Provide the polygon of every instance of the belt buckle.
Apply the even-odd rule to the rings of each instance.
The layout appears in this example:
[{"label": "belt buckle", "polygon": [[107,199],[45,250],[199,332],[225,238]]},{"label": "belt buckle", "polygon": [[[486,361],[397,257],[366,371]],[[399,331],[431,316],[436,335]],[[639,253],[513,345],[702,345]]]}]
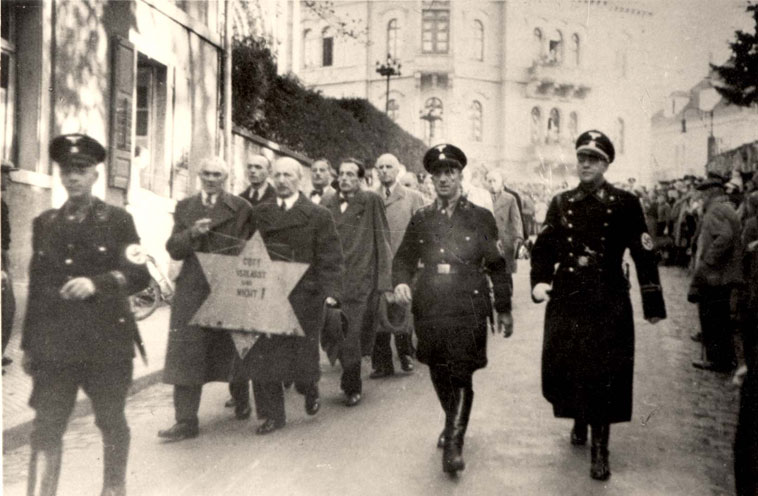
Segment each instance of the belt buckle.
[{"label": "belt buckle", "polygon": [[451,265],[449,264],[437,264],[437,274],[450,274],[451,269]]}]

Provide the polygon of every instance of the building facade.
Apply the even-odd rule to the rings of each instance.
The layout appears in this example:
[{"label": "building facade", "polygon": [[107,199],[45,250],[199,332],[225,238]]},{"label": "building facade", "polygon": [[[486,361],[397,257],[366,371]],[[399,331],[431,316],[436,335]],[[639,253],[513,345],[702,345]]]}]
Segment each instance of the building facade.
[{"label": "building facade", "polygon": [[652,138],[652,153],[657,173],[655,180],[667,180],[679,178],[685,175],[703,176],[706,172],[706,165],[711,156],[737,148],[741,145],[758,141],[758,104],[751,107],[741,107],[729,104],[716,93],[711,78],[705,78],[688,91],[677,91],[670,95],[664,109],[655,114],[651,120]]},{"label": "building facade", "polygon": [[[614,139],[619,153],[608,175],[617,181],[632,177],[644,180],[651,176],[649,152],[649,113],[642,89],[646,56],[643,40],[651,12],[628,5],[635,3],[609,0],[452,0],[339,1],[335,2],[299,1],[299,44],[292,43],[287,59],[291,68],[306,84],[332,97],[363,97],[382,109],[403,128],[430,145],[449,140],[461,146],[476,165],[504,170],[510,181],[558,183],[575,180],[573,142],[578,132],[591,128],[601,129]],[[376,72],[377,62],[384,63],[389,55],[401,63],[400,76],[392,77],[387,95],[386,80]]]}]

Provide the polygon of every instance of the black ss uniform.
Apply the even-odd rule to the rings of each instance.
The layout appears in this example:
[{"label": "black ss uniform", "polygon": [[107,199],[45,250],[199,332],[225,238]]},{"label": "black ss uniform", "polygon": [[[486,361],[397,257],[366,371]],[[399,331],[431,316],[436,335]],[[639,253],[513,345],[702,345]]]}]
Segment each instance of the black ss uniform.
[{"label": "black ss uniform", "polygon": [[[31,441],[32,450],[61,450],[63,435],[80,386],[92,400],[96,423],[103,435],[106,484],[116,485],[124,481],[130,436],[124,412],[125,400],[131,382],[135,340],[142,345],[127,297],[147,286],[150,279],[139,244],[139,239],[132,218],[125,210],[93,199],[87,208],[75,211],[68,202],[60,209],[47,210],[33,221],[33,252],[29,272],[29,291],[21,347],[32,362],[33,389],[30,404],[36,411]],[[97,288],[90,298],[78,301],[62,299],[58,292],[66,282],[77,277],[89,277]]]},{"label": "black ss uniform", "polygon": [[412,217],[393,262],[393,286],[403,283],[413,287],[412,308],[418,340],[417,360],[430,366],[430,372],[444,409],[450,385],[471,390],[471,377],[474,371],[486,366],[487,317],[493,315],[486,274],[490,275],[494,288],[496,309],[500,312],[511,312],[511,288],[505,262],[497,248],[497,228],[493,215],[487,210],[472,204],[466,198],[460,197],[450,217],[442,212],[438,202],[419,209]]},{"label": "black ss uniform", "polygon": [[657,259],[638,198],[605,182],[593,190],[582,186],[556,195],[550,204],[544,225],[532,251],[531,284],[552,283],[552,290],[546,310],[542,362],[542,394],[553,406],[555,416],[573,418],[592,424],[605,424],[630,420],[632,409],[632,389],[634,358],[634,328],[628,281],[622,263],[624,252],[628,247],[634,261],[641,290],[645,318],[665,318],[666,312],[657,267]]}]

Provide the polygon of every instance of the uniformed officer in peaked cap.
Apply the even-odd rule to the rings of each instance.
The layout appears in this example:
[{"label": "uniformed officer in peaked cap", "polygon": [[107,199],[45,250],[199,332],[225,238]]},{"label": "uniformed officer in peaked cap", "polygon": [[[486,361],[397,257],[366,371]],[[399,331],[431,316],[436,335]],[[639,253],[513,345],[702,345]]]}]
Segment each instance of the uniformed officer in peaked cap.
[{"label": "uniformed officer in peaked cap", "polygon": [[50,209],[34,219],[27,307],[22,340],[24,370],[33,377],[33,388],[30,404],[36,411],[31,438],[32,451],[29,470],[28,494],[55,494],[61,465],[62,438],[80,386],[91,399],[97,424],[103,436],[104,454],[103,495],[125,495],[125,481],[130,435],[124,412],[126,394],[131,383],[135,341],[143,352],[136,324],[129,307],[128,296],[145,288],[150,278],[132,217],[123,209],[105,203],[92,195],[92,188],[99,175],[95,166],[106,158],[105,148],[91,137],[81,134],[68,134],[53,138],[49,148],[50,158],[59,164],[62,183],[69,197],[60,209]]},{"label": "uniformed officer in peaked cap", "polygon": [[551,201],[544,224],[532,252],[531,282],[533,301],[539,302],[549,299],[546,310],[542,371],[543,395],[553,406],[555,416],[575,419],[570,443],[580,446],[586,444],[588,423],[592,428],[592,455],[591,478],[605,481],[610,475],[608,456],[609,424],[631,419],[634,352],[634,329],[628,275],[622,265],[623,252],[629,248],[636,266],[645,319],[653,324],[666,316],[652,238],[648,234],[641,206],[635,195],[606,183],[604,175],[615,156],[614,146],[604,133],[592,129],[581,134],[576,141],[578,187],[555,196]]},{"label": "uniformed officer in peaked cap", "polygon": [[[507,337],[512,334],[511,303],[511,289],[505,262],[496,245],[498,239],[496,222],[491,212],[473,204],[461,195],[461,172],[467,162],[466,156],[458,147],[443,143],[428,150],[423,159],[424,168],[431,174],[437,197],[435,202],[418,210],[412,217],[393,262],[393,279],[396,301],[412,305],[418,342],[418,360],[429,366],[433,385],[446,416],[445,427],[438,440],[438,446],[444,448],[442,464],[445,472],[453,474],[464,469],[462,448],[473,401],[472,375],[477,370],[486,366],[487,317],[493,315],[486,274],[490,276],[494,289],[494,306],[499,314],[493,328]],[[415,286],[410,289],[415,277]]]}]

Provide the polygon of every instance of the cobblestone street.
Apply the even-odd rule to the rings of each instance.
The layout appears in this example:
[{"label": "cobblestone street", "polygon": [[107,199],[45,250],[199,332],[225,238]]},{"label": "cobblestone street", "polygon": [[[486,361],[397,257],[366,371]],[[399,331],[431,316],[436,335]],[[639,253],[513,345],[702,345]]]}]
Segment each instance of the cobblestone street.
[{"label": "cobblestone street", "polygon": [[[589,479],[589,447],[579,448],[569,445],[570,422],[556,419],[540,391],[540,358],[544,305],[534,305],[528,295],[528,263],[522,262],[515,279],[515,333],[512,338],[492,337],[489,344],[489,366],[475,375],[476,397],[464,451],[467,467],[458,479],[450,479],[441,472],[440,451],[434,446],[443,421],[425,366],[418,366],[415,373],[377,381],[368,380],[369,364],[364,362],[364,401],[354,409],[345,409],[339,389],[339,370],[322,361],[323,376],[320,384],[323,406],[317,417],[305,416],[302,398],[291,389],[287,394],[288,425],[282,430],[264,437],[254,435],[255,420],[240,422],[222,405],[229,395],[225,384],[212,384],[205,387],[200,414],[201,437],[175,444],[161,444],[155,434],[174,422],[170,387],[162,384],[151,386],[128,398],[127,413],[133,434],[127,488],[132,495],[298,495],[357,494],[586,495],[590,494],[715,496],[734,494],[731,447],[735,428],[738,391],[728,376],[694,369],[690,362],[699,356],[699,346],[689,338],[698,328],[696,307],[686,302],[687,274],[678,268],[661,268],[669,318],[653,327],[641,319],[638,288],[633,285],[637,343],[633,422],[614,425],[611,430],[611,479],[603,484]],[[98,494],[101,484],[102,450],[100,436],[91,415],[72,419],[65,440],[65,451],[59,495]],[[3,454],[3,495],[24,495],[28,445]]]}]

